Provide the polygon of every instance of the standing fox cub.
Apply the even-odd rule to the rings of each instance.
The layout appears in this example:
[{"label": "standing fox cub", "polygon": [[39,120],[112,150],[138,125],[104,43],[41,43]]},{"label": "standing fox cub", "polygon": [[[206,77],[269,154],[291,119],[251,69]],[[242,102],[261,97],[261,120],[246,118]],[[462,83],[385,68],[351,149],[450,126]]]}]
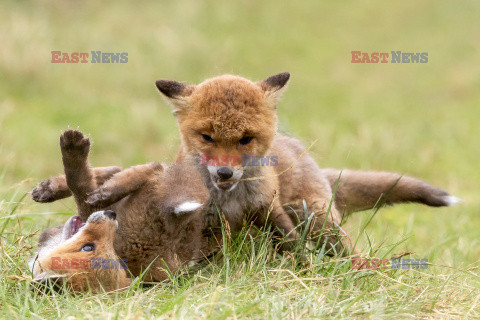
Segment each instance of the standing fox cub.
[{"label": "standing fox cub", "polygon": [[[420,180],[391,173],[344,171],[341,177],[337,197],[343,198],[328,210],[332,195],[332,186],[340,176],[340,170],[320,169],[298,140],[277,133],[277,105],[291,75],[285,72],[258,82],[253,82],[238,76],[226,75],[207,80],[196,86],[168,80],[158,80],[155,85],[173,107],[181,135],[181,146],[177,156],[177,161],[187,160],[196,166],[210,192],[210,206],[224,213],[233,231],[240,230],[246,218],[261,226],[268,222],[291,240],[297,239],[295,224],[303,218],[303,203],[305,199],[308,210],[314,213],[311,228],[313,235],[324,226],[328,229],[338,229],[344,214],[351,211],[372,208],[383,194],[387,203],[402,202],[418,202],[433,206],[445,206],[456,202],[456,198],[444,191]],[[327,240],[329,247],[335,248],[341,242],[344,248],[350,249],[348,237],[331,237]],[[213,220],[218,216],[211,210]],[[264,159],[275,160],[269,162]]]}]

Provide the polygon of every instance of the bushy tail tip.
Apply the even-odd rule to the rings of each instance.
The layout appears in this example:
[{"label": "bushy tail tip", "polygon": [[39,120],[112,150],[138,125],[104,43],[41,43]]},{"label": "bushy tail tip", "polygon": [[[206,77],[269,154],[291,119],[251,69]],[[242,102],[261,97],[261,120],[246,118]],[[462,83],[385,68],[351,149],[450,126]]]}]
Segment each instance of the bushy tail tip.
[{"label": "bushy tail tip", "polygon": [[463,202],[463,200],[462,199],[452,195],[447,195],[449,196],[444,196],[442,200],[443,200],[446,206],[453,206],[459,203]]}]

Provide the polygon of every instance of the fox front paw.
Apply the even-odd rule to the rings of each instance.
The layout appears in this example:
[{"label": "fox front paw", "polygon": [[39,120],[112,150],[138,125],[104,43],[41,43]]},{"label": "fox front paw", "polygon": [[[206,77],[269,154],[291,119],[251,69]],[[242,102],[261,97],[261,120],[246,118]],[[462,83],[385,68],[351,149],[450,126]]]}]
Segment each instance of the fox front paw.
[{"label": "fox front paw", "polygon": [[61,134],[60,140],[60,144],[63,156],[74,159],[83,159],[88,156],[89,151],[90,147],[90,142],[89,138],[84,136],[84,135],[81,131],[70,129]]},{"label": "fox front paw", "polygon": [[44,203],[46,203],[51,202],[56,200],[55,194],[55,190],[52,188],[50,179],[47,179],[42,181],[33,189],[31,193],[32,195],[32,199],[37,202]]},{"label": "fox front paw", "polygon": [[102,207],[106,207],[115,202],[113,198],[112,192],[102,187],[101,187],[87,194],[87,196],[86,203],[92,206],[102,208]]},{"label": "fox front paw", "polygon": [[40,182],[31,192],[33,200],[40,203],[46,203],[51,202],[65,198],[71,196],[71,191],[65,186],[58,182],[58,178],[56,177],[54,178],[46,179]]}]

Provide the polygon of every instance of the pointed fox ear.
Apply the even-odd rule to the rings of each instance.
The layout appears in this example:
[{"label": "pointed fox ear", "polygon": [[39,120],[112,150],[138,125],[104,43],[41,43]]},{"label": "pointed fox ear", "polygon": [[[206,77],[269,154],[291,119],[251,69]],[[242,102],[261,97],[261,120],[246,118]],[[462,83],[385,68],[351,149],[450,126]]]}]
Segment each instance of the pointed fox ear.
[{"label": "pointed fox ear", "polygon": [[156,86],[163,95],[167,101],[172,106],[174,113],[182,112],[187,110],[189,105],[188,98],[194,90],[195,86],[182,83],[177,81],[160,79],[155,82]]},{"label": "pointed fox ear", "polygon": [[290,73],[284,72],[272,76],[262,81],[258,82],[258,83],[265,93],[268,100],[274,105],[279,101],[284,91],[286,90],[287,84],[290,78]]}]

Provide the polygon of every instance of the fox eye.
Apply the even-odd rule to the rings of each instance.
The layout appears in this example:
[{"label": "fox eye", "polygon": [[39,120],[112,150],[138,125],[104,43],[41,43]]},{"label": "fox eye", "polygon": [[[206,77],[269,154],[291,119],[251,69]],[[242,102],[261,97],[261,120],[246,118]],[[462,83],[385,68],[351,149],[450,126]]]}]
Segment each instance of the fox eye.
[{"label": "fox eye", "polygon": [[95,250],[95,244],[93,243],[88,243],[84,245],[83,245],[80,251],[90,252]]},{"label": "fox eye", "polygon": [[240,145],[246,145],[250,143],[252,141],[253,137],[244,137],[240,139],[239,142]]},{"label": "fox eye", "polygon": [[204,134],[202,134],[202,138],[203,136],[204,141],[209,142],[214,142],[213,138],[211,136]]}]

